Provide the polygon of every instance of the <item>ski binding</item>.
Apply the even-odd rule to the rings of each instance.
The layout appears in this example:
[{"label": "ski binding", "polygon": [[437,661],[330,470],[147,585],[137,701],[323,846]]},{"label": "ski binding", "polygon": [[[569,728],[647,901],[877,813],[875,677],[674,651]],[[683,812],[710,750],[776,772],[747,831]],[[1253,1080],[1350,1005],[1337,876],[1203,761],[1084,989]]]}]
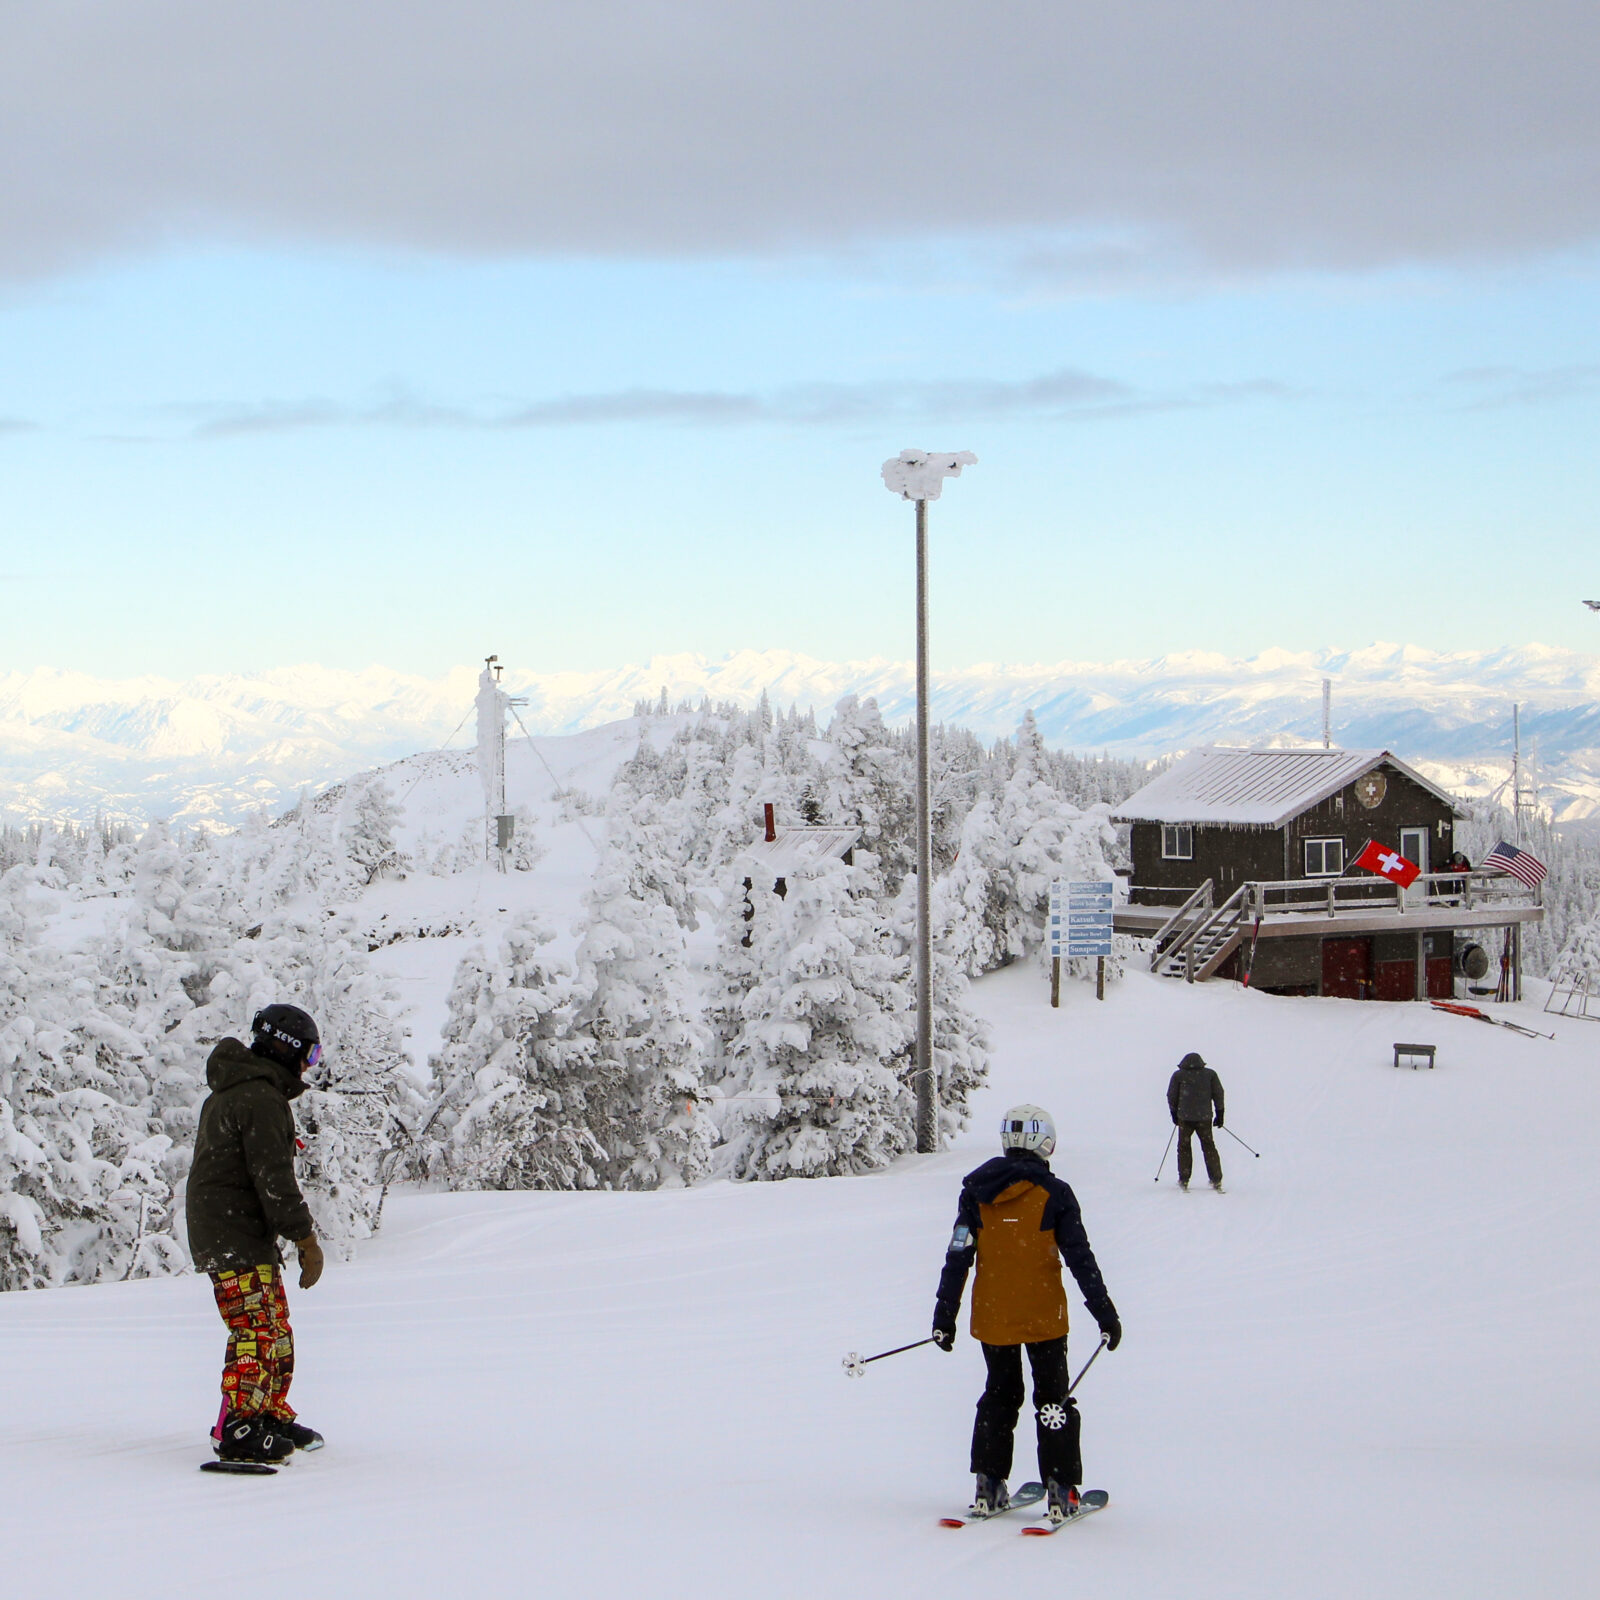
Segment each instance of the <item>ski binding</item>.
[{"label": "ski binding", "polygon": [[1109,1494],[1103,1490],[1087,1490],[1080,1496],[1080,1510],[1059,1522],[1048,1521],[1029,1524],[1021,1529],[1022,1534],[1030,1536],[1047,1536],[1052,1535],[1096,1512],[1104,1509],[1109,1501]]},{"label": "ski binding", "polygon": [[1003,1516],[1012,1510],[1023,1509],[1036,1504],[1045,1497],[1045,1488],[1042,1483],[1028,1482],[1021,1485],[1011,1496],[1006,1507],[980,1516],[969,1511],[959,1517],[943,1517],[938,1520],[941,1527],[958,1528]]}]

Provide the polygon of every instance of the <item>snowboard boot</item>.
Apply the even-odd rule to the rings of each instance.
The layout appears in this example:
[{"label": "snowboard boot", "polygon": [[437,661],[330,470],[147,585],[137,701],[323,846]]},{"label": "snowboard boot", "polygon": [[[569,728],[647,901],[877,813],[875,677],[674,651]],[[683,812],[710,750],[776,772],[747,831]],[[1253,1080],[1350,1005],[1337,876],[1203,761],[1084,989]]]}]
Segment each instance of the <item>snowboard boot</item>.
[{"label": "snowboard boot", "polygon": [[215,1451],[221,1461],[275,1465],[284,1461],[293,1454],[295,1446],[276,1421],[264,1416],[228,1417],[223,1423],[221,1437],[215,1444]]},{"label": "snowboard boot", "polygon": [[1080,1512],[1079,1490],[1074,1486],[1063,1486],[1050,1479],[1047,1483],[1047,1516],[1051,1523],[1057,1526]]},{"label": "snowboard boot", "polygon": [[325,1442],[322,1435],[292,1419],[270,1418],[269,1420],[275,1432],[286,1438],[296,1450],[309,1452],[323,1448]]},{"label": "snowboard boot", "polygon": [[1006,1483],[1002,1480],[978,1473],[975,1482],[975,1491],[969,1514],[975,1517],[991,1516],[1005,1509],[1009,1504],[1009,1495]]}]

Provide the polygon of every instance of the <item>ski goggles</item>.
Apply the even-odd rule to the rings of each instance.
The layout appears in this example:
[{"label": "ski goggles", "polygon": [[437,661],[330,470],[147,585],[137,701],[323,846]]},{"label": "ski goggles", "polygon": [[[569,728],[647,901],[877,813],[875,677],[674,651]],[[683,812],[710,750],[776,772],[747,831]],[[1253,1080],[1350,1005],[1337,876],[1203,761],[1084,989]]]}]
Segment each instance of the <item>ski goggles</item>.
[{"label": "ski goggles", "polygon": [[305,1070],[311,1070],[319,1064],[322,1058],[322,1048],[320,1042],[313,1043],[305,1059]]},{"label": "ski goggles", "polygon": [[1016,1134],[1020,1133],[1035,1136],[1043,1134],[1047,1131],[1045,1123],[1035,1118],[1023,1120],[1002,1120],[1001,1130],[1002,1134]]}]

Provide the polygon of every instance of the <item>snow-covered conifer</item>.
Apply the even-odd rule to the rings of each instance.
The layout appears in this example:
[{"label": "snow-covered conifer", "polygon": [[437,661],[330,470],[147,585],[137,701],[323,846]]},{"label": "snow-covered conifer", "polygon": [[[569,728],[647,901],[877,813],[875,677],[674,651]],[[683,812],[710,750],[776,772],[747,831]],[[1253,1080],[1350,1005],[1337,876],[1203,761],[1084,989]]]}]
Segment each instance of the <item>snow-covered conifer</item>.
[{"label": "snow-covered conifer", "polygon": [[[931,1002],[933,1062],[939,1109],[939,1129],[941,1144],[952,1138],[968,1124],[971,1095],[987,1081],[991,1051],[989,1025],[971,1009],[969,977],[956,953],[941,943],[936,923],[931,959],[932,993]],[[893,906],[893,922],[909,991],[915,994],[916,916],[916,878],[908,878]],[[910,1091],[915,1094],[915,1037],[911,1036],[902,1054],[898,1072]]]},{"label": "snow-covered conifer", "polygon": [[911,753],[885,726],[875,698],[861,701],[853,694],[839,700],[826,735],[835,752],[825,775],[829,821],[861,827],[863,847],[878,857],[888,893],[895,894],[904,876],[915,868],[915,790]]},{"label": "snow-covered conifer", "polygon": [[862,1172],[883,1166],[913,1143],[911,1101],[894,1068],[911,1032],[910,997],[888,922],[867,887],[875,862],[852,866],[830,858],[800,867],[788,877],[785,897],[759,880],[752,885],[751,957],[756,979],[743,1001],[741,1027],[729,1048],[732,1100],[724,1126],[728,1152],[718,1167],[737,1178],[777,1178]]},{"label": "snow-covered conifer", "polygon": [[649,1188],[693,1183],[706,1172],[715,1129],[700,1107],[708,1034],[701,1017],[701,1000],[688,966],[678,907],[688,900],[681,867],[673,858],[660,804],[651,796],[636,796],[623,784],[612,790],[609,827],[584,904],[586,911],[577,952],[579,1003],[576,1025],[594,1041],[595,1059],[606,1094],[591,1096],[591,1129],[608,1153],[604,1171],[607,1181],[620,1187]]},{"label": "snow-covered conifer", "polygon": [[459,962],[450,994],[442,1048],[431,1061],[435,1098],[414,1146],[423,1172],[457,1188],[564,1189],[595,1187],[607,1155],[589,1129],[593,1044],[572,1031],[573,993],[570,972],[543,953],[553,936],[534,914],[514,921],[490,947],[478,946]]},{"label": "snow-covered conifer", "polygon": [[401,819],[387,784],[375,774],[365,781],[352,785],[345,796],[340,826],[340,834],[345,856],[350,862],[357,884],[366,886],[378,878],[403,874],[410,862],[396,844],[395,830]]},{"label": "snow-covered conifer", "polygon": [[145,1115],[142,1078],[128,1064],[140,1043],[97,1008],[94,959],[81,950],[61,948],[44,936],[30,893],[37,870],[18,865],[0,878],[0,1289],[146,1275],[175,1270],[185,1258],[172,1233],[173,1193],[163,1166],[171,1141]]}]

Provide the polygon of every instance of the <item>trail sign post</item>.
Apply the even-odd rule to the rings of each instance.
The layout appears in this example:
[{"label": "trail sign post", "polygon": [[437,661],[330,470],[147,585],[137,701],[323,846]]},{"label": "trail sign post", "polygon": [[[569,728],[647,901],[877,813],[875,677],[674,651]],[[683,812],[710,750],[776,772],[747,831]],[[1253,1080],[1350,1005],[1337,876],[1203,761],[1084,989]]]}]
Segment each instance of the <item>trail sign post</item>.
[{"label": "trail sign post", "polygon": [[1060,964],[1063,959],[1092,956],[1097,958],[1097,998],[1104,999],[1104,960],[1112,953],[1113,885],[1109,880],[1070,881],[1058,879],[1051,884],[1048,920],[1049,947],[1052,960],[1051,1003],[1056,1008],[1060,1003]]}]

